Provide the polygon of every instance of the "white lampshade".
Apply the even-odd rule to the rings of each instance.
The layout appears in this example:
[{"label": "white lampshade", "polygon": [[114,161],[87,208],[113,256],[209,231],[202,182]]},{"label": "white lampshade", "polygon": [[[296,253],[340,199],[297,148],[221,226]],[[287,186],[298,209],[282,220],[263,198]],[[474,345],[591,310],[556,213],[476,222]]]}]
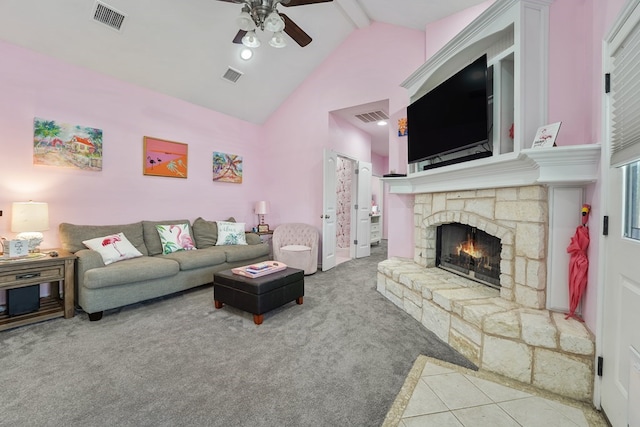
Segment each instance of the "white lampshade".
[{"label": "white lampshade", "polygon": [[37,232],[44,231],[49,229],[48,203],[45,203],[29,201],[30,202],[14,202],[12,205],[12,210],[11,231],[16,232]]},{"label": "white lampshade", "polygon": [[241,30],[247,31],[251,31],[255,29],[256,25],[253,19],[247,10],[243,10],[240,15],[236,19],[236,23]]},{"label": "white lampshade", "polygon": [[49,229],[48,203],[44,203],[29,201],[30,202],[14,202],[12,205],[12,210],[11,231],[20,233],[16,237],[19,239],[28,241],[29,252],[39,252],[38,247],[43,240],[43,235],[41,232]]},{"label": "white lampshade", "polygon": [[275,48],[281,48],[286,47],[286,42],[285,40],[282,32],[276,32],[270,40],[269,45]]},{"label": "white lampshade", "polygon": [[271,32],[280,32],[284,30],[285,24],[284,20],[280,16],[277,12],[273,11],[267,17],[264,22],[264,29]]},{"label": "white lampshade", "polygon": [[248,31],[244,37],[242,39],[242,44],[248,47],[252,48],[256,48],[260,46],[260,41],[257,37],[255,31]]},{"label": "white lampshade", "polygon": [[255,203],[254,212],[259,215],[264,215],[269,213],[270,207],[269,202],[267,201],[260,201]]}]

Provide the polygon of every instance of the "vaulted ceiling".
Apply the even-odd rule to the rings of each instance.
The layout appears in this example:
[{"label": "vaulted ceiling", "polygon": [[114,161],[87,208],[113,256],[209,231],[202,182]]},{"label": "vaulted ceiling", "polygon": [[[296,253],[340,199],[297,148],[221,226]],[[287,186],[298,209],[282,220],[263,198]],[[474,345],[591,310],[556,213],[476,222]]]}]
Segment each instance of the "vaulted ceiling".
[{"label": "vaulted ceiling", "polygon": [[[262,124],[311,72],[354,31],[376,21],[421,30],[429,23],[484,1],[478,0],[341,0],[291,7],[278,6],[278,10],[285,14],[314,40],[304,48],[285,35],[286,47],[279,49],[268,46],[268,33],[257,32],[263,46],[253,49],[254,55],[248,62],[238,56],[243,45],[231,43],[239,30],[235,22],[243,7],[230,0],[2,0],[0,4],[0,39],[116,78],[254,123]],[[123,15],[121,28],[117,30],[93,18],[98,3]],[[234,84],[222,76],[230,69],[241,74]],[[354,109],[339,112],[348,118],[364,109],[354,105]],[[350,121],[369,132],[380,132],[373,127],[363,128],[355,119]],[[365,106],[375,109],[387,107],[383,99],[381,104]]]}]

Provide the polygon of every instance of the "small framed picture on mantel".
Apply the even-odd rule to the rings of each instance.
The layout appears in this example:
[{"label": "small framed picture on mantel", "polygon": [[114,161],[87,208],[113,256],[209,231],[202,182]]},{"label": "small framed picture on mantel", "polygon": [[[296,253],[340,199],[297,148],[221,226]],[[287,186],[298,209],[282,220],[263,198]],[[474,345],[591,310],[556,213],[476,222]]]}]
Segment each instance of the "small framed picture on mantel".
[{"label": "small framed picture on mantel", "polygon": [[537,131],[531,148],[553,147],[556,146],[555,142],[562,122],[558,122],[550,124],[540,127]]}]

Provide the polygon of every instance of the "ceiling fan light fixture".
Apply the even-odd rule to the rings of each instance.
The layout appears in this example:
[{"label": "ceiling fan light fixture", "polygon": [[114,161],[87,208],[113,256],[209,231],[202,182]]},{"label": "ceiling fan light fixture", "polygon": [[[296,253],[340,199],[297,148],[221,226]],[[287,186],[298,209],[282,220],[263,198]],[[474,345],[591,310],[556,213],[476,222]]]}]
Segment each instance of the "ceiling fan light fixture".
[{"label": "ceiling fan light fixture", "polygon": [[248,10],[243,8],[241,13],[236,19],[236,23],[238,27],[242,30],[247,31],[252,31],[256,29],[256,25],[253,19],[249,13]]},{"label": "ceiling fan light fixture", "polygon": [[280,16],[274,9],[267,17],[264,22],[264,26],[265,30],[276,33],[276,32],[280,32],[284,30],[285,24],[284,20]]},{"label": "ceiling fan light fixture", "polygon": [[242,44],[247,47],[252,48],[256,48],[260,46],[261,45],[260,41],[257,37],[255,31],[248,31],[244,37],[242,39]]},{"label": "ceiling fan light fixture", "polygon": [[275,48],[281,48],[286,47],[287,44],[281,31],[277,32],[275,32],[269,42],[269,45]]}]

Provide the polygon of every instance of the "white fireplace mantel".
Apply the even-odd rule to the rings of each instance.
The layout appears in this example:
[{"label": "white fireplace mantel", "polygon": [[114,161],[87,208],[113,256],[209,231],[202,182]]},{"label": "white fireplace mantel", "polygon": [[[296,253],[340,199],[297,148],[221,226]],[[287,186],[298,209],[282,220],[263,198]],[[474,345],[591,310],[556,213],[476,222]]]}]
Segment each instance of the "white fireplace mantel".
[{"label": "white fireplace mantel", "polygon": [[579,145],[524,149],[517,153],[510,153],[442,167],[410,174],[406,177],[395,177],[383,178],[384,182],[389,184],[389,192],[397,194],[411,194],[520,186],[536,184],[557,185],[583,185],[597,181],[601,147],[600,144]]}]

